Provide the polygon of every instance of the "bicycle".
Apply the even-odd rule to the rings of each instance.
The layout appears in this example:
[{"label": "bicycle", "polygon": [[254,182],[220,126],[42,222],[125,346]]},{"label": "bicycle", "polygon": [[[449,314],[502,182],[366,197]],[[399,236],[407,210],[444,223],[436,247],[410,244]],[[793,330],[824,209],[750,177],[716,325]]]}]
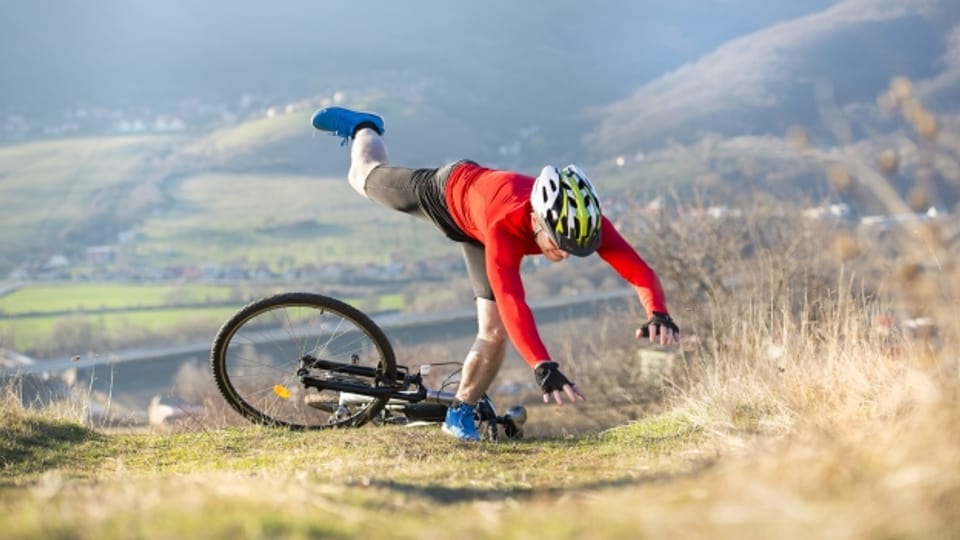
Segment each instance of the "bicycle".
[{"label": "bicycle", "polygon": [[[426,386],[424,379],[435,364],[423,364],[413,373],[408,366],[399,365],[390,341],[380,327],[362,311],[338,299],[315,293],[289,292],[258,299],[241,308],[220,327],[211,350],[211,368],[220,394],[235,411],[253,423],[296,430],[309,430],[361,426],[368,423],[414,425],[443,422],[454,397],[454,393]],[[486,394],[477,406],[478,429],[486,440],[498,441],[500,425],[508,438],[521,438],[527,410],[519,405],[512,407],[502,416],[498,415],[492,401]]]}]

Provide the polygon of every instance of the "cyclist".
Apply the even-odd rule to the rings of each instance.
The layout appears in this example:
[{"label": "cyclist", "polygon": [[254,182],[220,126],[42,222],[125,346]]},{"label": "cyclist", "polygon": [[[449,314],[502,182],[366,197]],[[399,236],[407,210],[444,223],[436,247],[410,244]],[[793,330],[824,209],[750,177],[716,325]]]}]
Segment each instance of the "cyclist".
[{"label": "cyclist", "polygon": [[479,440],[474,418],[476,404],[492,383],[502,365],[508,336],[524,360],[532,367],[546,404],[553,398],[558,405],[585,399],[583,392],[560,371],[558,363],[552,359],[540,337],[531,311],[526,302],[520,274],[521,259],[527,255],[541,254],[551,261],[561,262],[571,254],[583,257],[595,252],[637,289],[639,299],[650,317],[636,332],[637,339],[649,335],[649,339],[665,345],[679,341],[679,329],[669,315],[660,279],[601,213],[600,202],[587,176],[573,164],[561,169],[546,165],[537,177],[487,168],[466,159],[438,168],[405,168],[388,165],[383,119],[375,114],[331,106],[313,113],[312,126],[341,138],[341,145],[352,139],[348,182],[358,193],[382,205],[432,222],[450,239],[460,243],[476,299],[479,331],[465,361],[455,403],[450,407],[442,430],[462,440]]}]

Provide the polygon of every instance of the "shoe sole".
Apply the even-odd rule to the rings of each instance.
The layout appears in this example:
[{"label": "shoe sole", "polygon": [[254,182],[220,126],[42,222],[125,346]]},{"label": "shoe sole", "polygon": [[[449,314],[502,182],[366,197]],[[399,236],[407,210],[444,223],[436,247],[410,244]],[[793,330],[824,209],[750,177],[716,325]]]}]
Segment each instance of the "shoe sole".
[{"label": "shoe sole", "polygon": [[442,431],[447,434],[462,441],[469,442],[478,442],[481,438],[462,437],[453,432],[445,423],[441,425]]}]

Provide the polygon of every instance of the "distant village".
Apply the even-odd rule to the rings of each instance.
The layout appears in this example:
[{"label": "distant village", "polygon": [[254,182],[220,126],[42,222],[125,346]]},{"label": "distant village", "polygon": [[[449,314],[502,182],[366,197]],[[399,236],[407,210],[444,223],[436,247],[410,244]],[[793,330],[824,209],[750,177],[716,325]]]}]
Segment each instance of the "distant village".
[{"label": "distant village", "polygon": [[341,263],[307,263],[298,265],[291,262],[279,261],[282,271],[262,263],[252,265],[211,262],[153,267],[125,262],[123,244],[88,246],[79,259],[56,253],[45,257],[34,258],[14,269],[6,278],[13,282],[38,281],[125,281],[148,282],[176,281],[183,282],[210,282],[269,281],[308,282],[319,281],[355,285],[416,280],[426,281],[442,279],[463,268],[463,260],[459,254],[449,254],[413,261],[397,259],[381,264],[369,263],[355,266]]},{"label": "distant village", "polygon": [[208,103],[197,97],[180,100],[165,110],[143,107],[125,109],[121,108],[100,106],[82,106],[62,111],[45,117],[33,118],[23,114],[13,113],[0,120],[0,144],[70,136],[157,134],[171,134],[195,132],[207,132],[258,117],[274,117],[279,115],[305,111],[343,101],[346,93],[337,90],[326,96],[278,104],[272,98],[244,92],[234,104]]},{"label": "distant village", "polygon": [[[284,281],[316,281],[354,285],[404,281],[425,281],[445,279],[452,274],[463,271],[463,258],[455,252],[424,259],[408,260],[400,255],[391,256],[388,262],[353,265],[334,262],[296,264],[293,259],[278,261],[272,268],[264,263],[253,264],[204,262],[156,267],[131,262],[128,255],[139,238],[137,230],[119,233],[116,244],[87,246],[80,256],[71,258],[62,253],[52,253],[26,261],[8,274],[7,279],[14,282],[37,281],[183,281],[191,282]],[[842,203],[808,208],[803,211],[803,216],[809,219],[829,221],[839,227],[857,230],[866,234],[882,234],[893,228],[914,222],[938,221],[948,218],[947,212],[931,207],[925,213],[855,216],[848,205]],[[616,199],[605,206],[605,214],[618,224],[623,216],[653,215],[661,211],[661,202],[657,200],[644,204]],[[691,217],[702,216],[719,220],[734,220],[743,217],[742,210],[726,206],[712,206],[688,212]],[[528,259],[527,264],[537,265],[537,259]]]}]

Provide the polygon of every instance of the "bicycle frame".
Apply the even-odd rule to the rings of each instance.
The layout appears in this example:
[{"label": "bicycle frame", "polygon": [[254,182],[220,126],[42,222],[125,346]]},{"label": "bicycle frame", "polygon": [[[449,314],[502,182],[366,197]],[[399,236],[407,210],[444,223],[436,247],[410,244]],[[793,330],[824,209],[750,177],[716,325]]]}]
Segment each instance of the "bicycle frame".
[{"label": "bicycle frame", "polygon": [[[298,374],[302,385],[320,390],[330,390],[340,393],[336,408],[328,404],[322,405],[337,416],[351,406],[362,406],[377,398],[386,396],[390,398],[383,411],[397,413],[405,419],[432,422],[443,422],[447,408],[457,399],[454,393],[429,388],[423,385],[423,368],[428,366],[421,366],[421,371],[411,375],[406,366],[398,366],[395,381],[385,381],[380,369],[319,359],[306,355],[300,359],[301,366]],[[526,420],[526,409],[521,406],[511,407],[504,416],[498,416],[491,400],[485,396],[478,403],[479,421],[505,425],[508,437],[515,437],[522,433],[522,427]],[[308,374],[311,368],[331,373],[372,379],[378,383],[393,383],[382,387],[359,384],[335,377],[318,378]],[[381,420],[388,422],[393,418],[381,414]]]},{"label": "bicycle frame", "polygon": [[[395,381],[386,381],[381,369],[314,358],[308,354],[300,359],[300,367],[297,374],[302,384],[307,387],[311,387],[321,390],[329,390],[363,395],[373,397],[381,397],[388,396],[394,399],[403,399],[409,401],[422,401],[426,396],[426,390],[422,385],[422,379],[419,373],[411,376],[402,365],[398,367]],[[386,386],[373,386],[357,384],[341,379],[328,377],[323,379],[314,377],[308,373],[311,368],[358,377],[365,377],[373,380],[376,385],[387,384]],[[414,384],[419,389],[413,394],[406,392]]]}]

